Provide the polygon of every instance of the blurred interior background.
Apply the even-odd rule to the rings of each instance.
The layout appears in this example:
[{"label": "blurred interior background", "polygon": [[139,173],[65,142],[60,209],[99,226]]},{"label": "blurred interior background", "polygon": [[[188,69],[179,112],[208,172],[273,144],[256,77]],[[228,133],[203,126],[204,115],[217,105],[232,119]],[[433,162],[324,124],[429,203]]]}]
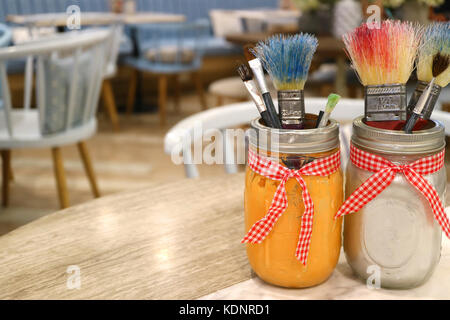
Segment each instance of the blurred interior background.
[{"label": "blurred interior background", "polygon": [[[5,63],[8,87],[0,97],[0,111],[5,112],[5,100],[10,99],[13,110],[39,110],[40,82],[46,83],[47,113],[40,115],[39,132],[28,145],[20,145],[8,132],[8,123],[3,117],[0,126],[0,138],[13,148],[2,147],[2,187],[3,205],[0,211],[0,235],[63,207],[80,204],[98,196],[174,181],[182,182],[186,175],[185,167],[173,164],[169,155],[164,152],[164,139],[170,129],[185,118],[203,111],[250,100],[235,68],[245,60],[242,46],[248,43],[254,44],[274,34],[306,32],[315,34],[319,40],[319,47],[314,57],[305,91],[306,97],[324,97],[333,92],[347,98],[361,99],[363,95],[362,87],[350,66],[340,39],[343,34],[359,25],[367,16],[367,7],[373,4],[380,6],[382,18],[401,19],[427,24],[433,21],[448,21],[450,14],[450,1],[437,0],[213,0],[0,0],[0,47],[28,44],[74,33],[99,27],[110,31],[106,54],[100,58],[105,65],[100,86],[92,91],[93,115],[98,121],[98,127],[81,140],[73,139],[73,127],[64,129],[58,114],[67,111],[60,100],[69,99],[71,88],[60,98],[64,71],[70,78],[76,60],[85,78],[80,76],[78,88],[84,86],[89,93],[90,67],[84,60],[92,62],[95,56],[79,56],[69,60],[67,69],[60,63],[56,72],[59,76],[47,80],[43,75],[50,76],[52,66],[33,58],[35,48],[19,57],[0,58]],[[227,174],[221,165],[199,165],[199,176]],[[438,109],[450,110],[450,95],[447,87],[441,94]],[[73,143],[49,144],[48,137],[60,134],[72,137]],[[35,77],[30,76],[41,67],[48,72]],[[415,79],[412,75],[410,92],[414,87]],[[98,113],[95,94],[98,90]],[[69,53],[77,55],[72,47]]]}]

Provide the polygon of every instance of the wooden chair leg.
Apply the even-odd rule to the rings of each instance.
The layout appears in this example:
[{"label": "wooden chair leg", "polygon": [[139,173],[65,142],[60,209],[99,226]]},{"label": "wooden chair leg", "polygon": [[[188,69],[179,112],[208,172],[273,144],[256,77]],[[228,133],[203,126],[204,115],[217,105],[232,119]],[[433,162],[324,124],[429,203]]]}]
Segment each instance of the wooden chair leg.
[{"label": "wooden chair leg", "polygon": [[117,109],[110,80],[106,78],[103,82],[102,91],[102,96],[104,103],[104,105],[109,116],[112,124],[115,131],[119,131],[119,120],[117,112]]},{"label": "wooden chair leg", "polygon": [[14,175],[11,163],[11,159],[10,161],[9,173],[9,177],[10,181],[14,181]]},{"label": "wooden chair leg", "polygon": [[10,151],[9,158],[9,179],[10,181],[14,181],[14,175],[12,165],[12,151]]},{"label": "wooden chair leg", "polygon": [[158,78],[158,104],[160,119],[160,124],[163,125],[166,123],[166,114],[167,94],[167,76],[165,75],[160,75]]},{"label": "wooden chair leg", "polygon": [[198,72],[196,72],[192,74],[192,78],[194,82],[198,96],[199,97],[202,108],[202,110],[206,110],[207,109],[207,105],[205,97],[203,85],[201,79],[201,78]]},{"label": "wooden chair leg", "polygon": [[216,97],[216,106],[219,107],[217,106],[222,106],[224,104],[224,100],[222,96],[218,95]]},{"label": "wooden chair leg", "polygon": [[133,68],[131,75],[130,83],[129,88],[127,102],[126,109],[126,113],[129,115],[133,112],[135,103],[136,93],[138,78],[138,71],[134,69]]},{"label": "wooden chair leg", "polygon": [[175,75],[174,78],[174,104],[175,110],[178,114],[180,111],[180,93],[181,91],[179,79],[178,75]]},{"label": "wooden chair leg", "polygon": [[100,193],[97,184],[95,174],[93,168],[85,142],[79,142],[77,145],[85,170],[87,176],[94,196],[96,198],[100,197]]},{"label": "wooden chair leg", "polygon": [[62,209],[69,207],[69,200],[66,182],[66,180],[61,150],[59,147],[53,147],[52,150],[52,155],[54,167],[54,171],[58,192],[60,207]]},{"label": "wooden chair leg", "polygon": [[2,203],[3,207],[7,207],[9,204],[9,191],[10,171],[10,167],[11,169],[10,163],[11,151],[9,150],[3,150],[1,151],[2,163]]}]

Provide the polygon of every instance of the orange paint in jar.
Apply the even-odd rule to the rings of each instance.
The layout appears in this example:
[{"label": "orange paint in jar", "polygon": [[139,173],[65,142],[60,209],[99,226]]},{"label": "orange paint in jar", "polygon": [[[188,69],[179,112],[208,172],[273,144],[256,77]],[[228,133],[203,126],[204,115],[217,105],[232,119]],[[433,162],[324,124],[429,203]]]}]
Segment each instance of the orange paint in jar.
[{"label": "orange paint in jar", "polygon": [[[306,266],[296,259],[295,254],[301,227],[301,219],[305,209],[302,198],[302,189],[296,179],[292,178],[287,181],[285,187],[287,195],[288,206],[276,222],[272,230],[260,244],[247,244],[247,254],[251,267],[260,278],[269,283],[285,287],[299,288],[312,286],[322,283],[331,275],[338,261],[341,245],[341,231],[342,219],[333,219],[344,200],[343,187],[343,175],[341,169],[327,176],[312,176],[302,175],[314,204],[314,214],[311,241]],[[255,119],[249,132],[249,147],[254,153],[285,165],[287,157],[291,159],[302,159],[306,157],[311,160],[329,156],[339,151],[339,125],[332,120],[327,127],[319,129],[289,130],[273,130],[263,126]],[[244,203],[245,207],[245,231],[249,231],[253,224],[265,216],[269,210],[275,193],[280,182],[265,177],[255,172],[247,165],[246,174]],[[266,144],[261,137],[266,134],[271,135]],[[288,163],[295,164],[295,160]]]}]

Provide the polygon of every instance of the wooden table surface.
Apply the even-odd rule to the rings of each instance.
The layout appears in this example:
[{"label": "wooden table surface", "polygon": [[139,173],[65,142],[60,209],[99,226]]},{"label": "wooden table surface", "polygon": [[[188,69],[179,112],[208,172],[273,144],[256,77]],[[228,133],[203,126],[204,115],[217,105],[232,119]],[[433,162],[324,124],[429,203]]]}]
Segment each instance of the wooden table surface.
[{"label": "wooden table surface", "polygon": [[[0,299],[194,299],[251,278],[251,272],[246,257],[244,245],[239,242],[244,233],[243,206],[244,174],[240,173],[220,177],[181,181],[105,197],[46,216],[0,237]],[[67,272],[68,266],[76,266],[80,271],[80,289],[68,289],[67,282],[72,275]]]},{"label": "wooden table surface", "polygon": [[[82,25],[104,25],[116,23],[133,24],[158,23],[164,23],[181,22],[185,21],[186,17],[180,14],[172,14],[153,12],[140,12],[133,14],[119,14],[107,12],[81,12],[80,15]],[[66,26],[69,15],[65,13],[47,13],[43,14],[19,15],[7,15],[7,21],[12,23],[25,25],[33,27],[47,27]]]}]

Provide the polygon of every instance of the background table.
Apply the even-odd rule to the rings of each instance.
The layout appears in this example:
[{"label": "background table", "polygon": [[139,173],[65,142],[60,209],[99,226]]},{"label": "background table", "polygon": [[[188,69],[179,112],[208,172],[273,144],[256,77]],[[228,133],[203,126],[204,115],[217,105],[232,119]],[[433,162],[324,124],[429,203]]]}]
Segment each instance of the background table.
[{"label": "background table", "polygon": [[[271,286],[252,276],[247,260],[244,246],[239,242],[244,234],[243,203],[244,175],[240,173],[219,177],[180,181],[107,197],[51,214],[0,237],[0,299],[155,299],[236,298],[245,299],[268,298],[302,299],[377,298],[450,298],[450,243],[445,239],[441,260],[434,275],[424,286],[410,290],[377,290],[369,289],[353,275],[343,255],[331,278],[323,284],[312,288],[295,290]],[[69,275],[66,269],[72,265],[80,267],[81,289],[68,289],[66,285]]]},{"label": "background table", "polygon": [[[161,23],[180,22],[186,21],[184,15],[160,13],[154,12],[145,12],[130,14],[120,14],[103,12],[80,12],[81,25],[102,25],[118,23],[129,24]],[[43,14],[19,15],[11,15],[7,16],[7,21],[12,23],[25,25],[31,27],[62,27],[66,26],[69,15],[65,13],[47,13]]]}]

